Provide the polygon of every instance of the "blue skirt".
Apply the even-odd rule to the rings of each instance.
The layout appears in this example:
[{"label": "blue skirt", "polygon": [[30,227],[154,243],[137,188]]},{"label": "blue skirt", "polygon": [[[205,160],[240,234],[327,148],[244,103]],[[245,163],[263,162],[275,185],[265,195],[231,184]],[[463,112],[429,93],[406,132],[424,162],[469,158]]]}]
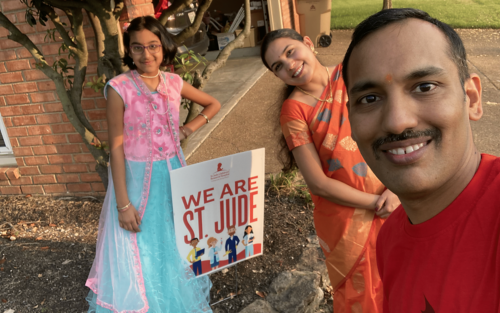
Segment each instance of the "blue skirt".
[{"label": "blue skirt", "polygon": [[[139,248],[143,276],[149,308],[148,312],[162,313],[167,312],[212,312],[208,304],[211,285],[208,276],[196,277],[190,273],[188,277],[178,273],[184,273],[187,267],[186,262],[180,255],[176,246],[173,216],[170,175],[168,165],[166,160],[153,162],[152,172],[148,202],[140,226],[141,231],[137,235],[137,244]],[[131,180],[139,173],[144,173],[145,163],[127,161],[127,189],[130,200],[134,203],[140,199],[142,188],[136,188],[137,184]],[[90,306],[88,312],[104,313],[113,312],[96,304],[96,294],[90,290],[87,300]],[[172,169],[182,167],[179,159],[175,157],[170,160]],[[114,196],[114,190],[107,190],[113,194],[113,203],[116,208],[116,200]],[[118,223],[118,220],[112,222]]]}]

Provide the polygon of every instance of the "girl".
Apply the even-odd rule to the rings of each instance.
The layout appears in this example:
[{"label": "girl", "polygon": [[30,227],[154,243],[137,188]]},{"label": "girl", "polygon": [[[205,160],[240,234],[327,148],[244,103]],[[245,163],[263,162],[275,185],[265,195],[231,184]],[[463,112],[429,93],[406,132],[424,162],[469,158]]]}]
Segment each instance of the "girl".
[{"label": "girl", "polygon": [[399,199],[382,185],[365,163],[351,135],[347,106],[347,95],[341,75],[341,64],[334,67],[323,67],[315,57],[314,46],[311,40],[290,29],[281,29],[270,33],[264,38],[261,48],[261,57],[264,64],[279,78],[287,84],[291,93],[282,105],[280,122],[284,137],[284,146],[289,148],[284,170],[290,170],[296,165],[300,170],[310,190],[312,199],[315,205],[314,220],[319,242],[325,255],[331,284],[334,289],[334,312],[382,312],[382,284],[376,267],[375,248],[376,237],[384,219],[399,205]]},{"label": "girl", "polygon": [[[209,250],[209,257],[210,263],[212,270],[214,270],[218,268],[219,264],[219,252],[222,248],[217,246],[218,241],[215,237],[210,237],[207,241],[208,246],[210,247]],[[221,241],[221,245],[222,247],[222,243]]]},{"label": "girl", "polygon": [[254,254],[253,247],[254,236],[252,227],[251,225],[247,225],[244,232],[245,232],[242,242],[245,247],[245,257],[248,258],[248,257],[253,255]]},{"label": "girl", "polygon": [[[178,75],[159,71],[160,66],[172,64],[176,51],[176,46],[162,24],[150,16],[133,19],[123,37],[125,50],[124,62],[131,70],[110,80],[104,89],[107,100],[107,112],[109,132],[111,173],[106,197],[100,219],[96,256],[86,284],[91,290],[87,299],[90,305],[89,312],[211,312],[208,302],[211,282],[205,277],[196,279],[188,264],[180,256],[176,246],[173,219],[169,171],[186,165],[179,142],[211,119],[219,111],[220,105],[217,100],[187,84]],[[179,127],[179,111],[181,96],[190,99],[206,108],[191,122]]]}]

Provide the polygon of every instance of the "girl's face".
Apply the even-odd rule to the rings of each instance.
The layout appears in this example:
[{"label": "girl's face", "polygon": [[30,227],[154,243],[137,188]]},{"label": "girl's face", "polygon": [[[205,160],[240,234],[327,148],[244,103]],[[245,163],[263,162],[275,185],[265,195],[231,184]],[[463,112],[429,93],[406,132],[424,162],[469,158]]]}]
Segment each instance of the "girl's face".
[{"label": "girl's face", "polygon": [[303,42],[288,38],[279,38],[270,43],[265,54],[265,59],[274,74],[284,82],[289,85],[296,86],[307,84],[312,78],[318,62],[312,50],[314,46],[310,39],[305,36]]},{"label": "girl's face", "polygon": [[216,240],[215,240],[211,242],[211,247],[215,247],[218,241]]},{"label": "girl's face", "polygon": [[248,227],[246,230],[246,233],[249,234],[251,233],[252,229],[252,227]]},{"label": "girl's face", "polygon": [[[137,71],[141,74],[149,74],[156,75],[163,60],[163,51],[162,44],[159,37],[147,29],[141,30],[130,33],[130,39],[129,56],[133,59],[134,63],[137,67]],[[139,51],[142,50],[142,53],[133,53],[133,51]],[[141,49],[139,46],[147,47]]]}]

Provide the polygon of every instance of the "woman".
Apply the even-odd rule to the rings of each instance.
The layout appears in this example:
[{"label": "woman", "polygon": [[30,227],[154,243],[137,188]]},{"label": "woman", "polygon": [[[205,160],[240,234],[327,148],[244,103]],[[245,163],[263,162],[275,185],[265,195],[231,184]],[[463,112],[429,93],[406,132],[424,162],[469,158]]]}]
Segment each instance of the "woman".
[{"label": "woman", "polygon": [[285,143],[290,151],[284,170],[290,170],[298,166],[310,190],[312,199],[315,205],[314,216],[315,226],[319,241],[325,255],[331,284],[334,289],[334,312],[382,312],[382,285],[376,266],[375,247],[376,237],[383,221],[399,204],[398,198],[381,184],[364,161],[351,134],[347,106],[347,95],[341,75],[341,64],[334,67],[325,67],[315,58],[314,46],[311,40],[290,29],[282,29],[271,32],[264,38],[261,48],[261,57],[264,64],[292,90],[282,105],[280,121]]}]

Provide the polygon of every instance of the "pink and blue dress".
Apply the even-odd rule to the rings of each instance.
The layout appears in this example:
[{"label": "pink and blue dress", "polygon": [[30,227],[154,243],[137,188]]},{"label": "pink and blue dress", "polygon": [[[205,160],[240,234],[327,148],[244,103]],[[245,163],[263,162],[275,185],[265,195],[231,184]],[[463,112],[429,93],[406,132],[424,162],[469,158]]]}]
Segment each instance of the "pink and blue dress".
[{"label": "pink and blue dress", "polygon": [[109,172],[109,185],[101,213],[95,259],[86,284],[91,290],[87,298],[90,306],[89,312],[120,312],[124,313],[163,312],[212,312],[208,303],[211,283],[207,276],[196,278],[187,262],[180,256],[176,245],[174,229],[170,177],[170,170],[185,166],[185,160],[180,146],[178,133],[179,125],[180,92],[183,85],[182,79],[176,74],[162,73],[157,92],[151,92],[144,83],[137,72],[133,70],[120,75],[112,79],[105,88],[112,87],[123,99],[125,108],[123,137],[126,168],[126,179],[128,195],[142,219],[140,233],[133,233],[119,227],[117,206],[111,172]]}]

